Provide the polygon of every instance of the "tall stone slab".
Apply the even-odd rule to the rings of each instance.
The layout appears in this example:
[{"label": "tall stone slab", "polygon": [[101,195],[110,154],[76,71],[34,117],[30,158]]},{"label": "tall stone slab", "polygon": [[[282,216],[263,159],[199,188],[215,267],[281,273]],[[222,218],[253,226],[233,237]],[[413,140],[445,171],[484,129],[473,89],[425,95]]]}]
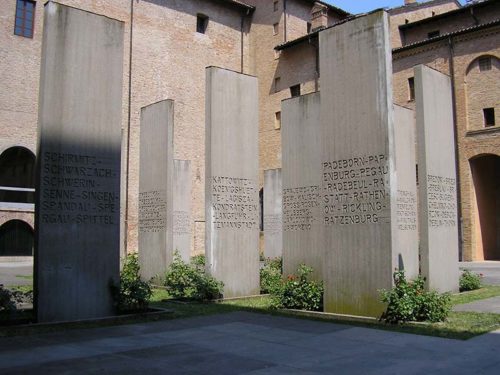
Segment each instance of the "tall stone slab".
[{"label": "tall stone slab", "polygon": [[314,93],[282,101],[282,156],[283,202],[283,269],[284,275],[294,274],[300,264],[306,264],[314,269],[314,277],[318,280],[323,280],[324,243],[322,239],[321,200],[321,152],[320,93]]},{"label": "tall stone slab", "polygon": [[267,258],[276,258],[282,256],[282,246],[283,242],[282,229],[282,173],[281,169],[265,170],[264,173],[264,256]]},{"label": "tall stone slab", "polygon": [[459,275],[458,266],[458,254],[459,250],[457,216],[456,173],[453,111],[452,100],[452,89],[450,77],[432,69],[422,65],[415,68],[415,75],[417,132],[418,146],[420,222],[420,236],[421,266],[423,275],[427,278],[427,286],[440,292],[457,291]]},{"label": "tall stone slab", "polygon": [[158,275],[163,275],[173,258],[173,178],[174,169],[173,156],[173,140],[174,102],[169,99],[141,108],[140,146],[139,199],[139,234],[138,238],[139,244],[139,259],[141,267],[141,275],[143,279],[148,280]]},{"label": "tall stone slab", "polygon": [[398,237],[394,246],[395,250],[393,253],[393,269],[397,269],[404,270],[408,279],[415,279],[419,274],[419,244],[418,227],[416,167],[415,132],[415,114],[413,110],[400,106],[394,105],[395,162],[395,180],[397,181],[396,210],[396,220]]},{"label": "tall stone slab", "polygon": [[174,160],[174,183],[173,192],[174,196],[173,203],[173,250],[178,251],[184,262],[189,262],[191,253],[192,224],[191,203],[192,184],[191,175],[191,160]]},{"label": "tall stone slab", "polygon": [[387,12],[377,11],[321,32],[319,36],[320,44],[322,155],[322,221],[324,225],[325,273],[325,310],[329,312],[379,317],[386,307],[380,302],[378,289],[391,288],[398,230],[395,199],[397,192],[397,185],[392,94],[392,66]]},{"label": "tall stone slab", "polygon": [[258,174],[258,101],[257,78],[214,67],[209,67],[206,71],[206,148],[205,171],[206,179],[205,208],[206,232],[205,247],[207,263],[207,269],[212,276],[224,282],[224,298],[258,294],[260,291],[259,282],[259,219]]},{"label": "tall stone slab", "polygon": [[36,229],[35,252],[35,306],[38,322],[64,321],[105,316],[113,314],[113,302],[109,286],[110,281],[119,282],[120,224],[120,171],[122,91],[123,41],[124,26],[122,22],[49,1],[45,6],[40,89],[35,224]]}]

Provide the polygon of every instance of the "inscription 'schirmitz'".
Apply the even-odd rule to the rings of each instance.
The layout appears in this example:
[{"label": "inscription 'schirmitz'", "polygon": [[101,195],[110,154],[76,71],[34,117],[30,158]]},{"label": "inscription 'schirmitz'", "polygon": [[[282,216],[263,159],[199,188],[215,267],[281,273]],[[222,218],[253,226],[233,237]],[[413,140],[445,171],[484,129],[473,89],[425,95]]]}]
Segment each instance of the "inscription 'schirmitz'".
[{"label": "inscription 'schirmitz'", "polygon": [[167,210],[167,194],[166,190],[156,190],[158,191],[140,192],[139,195],[139,232],[143,233],[152,232],[158,232],[166,230],[167,220],[166,214]]},{"label": "inscription 'schirmitz'", "polygon": [[456,182],[455,178],[427,175],[427,187],[428,207],[429,225],[432,227],[454,227],[457,225],[456,220],[456,212],[457,208],[456,203]]},{"label": "inscription 'schirmitz'", "polygon": [[417,203],[416,194],[410,191],[398,190],[397,197],[397,209],[396,213],[398,228],[400,230],[406,231],[407,230],[417,230]]},{"label": "inscription 'schirmitz'", "polygon": [[325,225],[343,225],[376,224],[384,220],[384,213],[387,209],[388,173],[387,156],[383,154],[367,155],[323,163],[323,209]]}]

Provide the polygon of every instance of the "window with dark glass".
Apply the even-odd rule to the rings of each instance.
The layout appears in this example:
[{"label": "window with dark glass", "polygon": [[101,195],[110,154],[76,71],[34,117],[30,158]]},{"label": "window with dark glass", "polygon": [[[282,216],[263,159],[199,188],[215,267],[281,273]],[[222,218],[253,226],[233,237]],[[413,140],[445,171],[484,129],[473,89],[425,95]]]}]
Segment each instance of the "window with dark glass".
[{"label": "window with dark glass", "polygon": [[311,33],[312,29],[312,24],[311,22],[307,22],[307,32],[308,34]]},{"label": "window with dark glass", "polygon": [[415,100],[415,90],[414,77],[410,77],[408,80],[409,98],[411,101]]},{"label": "window with dark glass", "polygon": [[484,122],[484,126],[486,127],[495,126],[495,109],[493,108],[484,108],[483,110]]},{"label": "window with dark glass", "polygon": [[201,14],[197,14],[197,27],[196,31],[199,33],[205,34],[208,26],[209,18],[208,16]]},{"label": "window with dark glass", "polygon": [[290,89],[290,93],[292,97],[296,97],[301,95],[301,93],[300,84],[289,87],[291,88]]},{"label": "window with dark glass", "polygon": [[483,57],[479,58],[479,67],[480,71],[487,71],[492,69],[491,57],[487,56],[488,57]]},{"label": "window with dark glass", "polygon": [[278,1],[274,1],[273,6],[273,8],[275,12],[278,11]]},{"label": "window with dark glass", "polygon": [[35,8],[36,2],[28,0],[17,0],[16,6],[15,25],[15,29],[14,31],[15,35],[31,38],[33,37],[34,22],[35,12]]}]

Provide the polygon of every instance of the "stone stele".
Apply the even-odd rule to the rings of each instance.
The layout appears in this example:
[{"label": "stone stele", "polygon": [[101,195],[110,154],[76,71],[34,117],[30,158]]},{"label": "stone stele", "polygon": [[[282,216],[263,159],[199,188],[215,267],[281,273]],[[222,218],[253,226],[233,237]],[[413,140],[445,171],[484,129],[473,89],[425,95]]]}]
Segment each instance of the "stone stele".
[{"label": "stone stele", "polygon": [[420,230],[420,250],[422,274],[427,278],[427,287],[441,292],[458,291],[459,270],[458,265],[458,258],[459,246],[458,240],[455,147],[451,81],[450,77],[425,66],[421,65],[415,68],[415,80],[418,153],[419,178]]},{"label": "stone stele", "polygon": [[139,238],[139,257],[141,268],[141,275],[143,279],[148,280],[155,276],[164,274],[168,266],[172,262],[174,249],[173,244],[173,179],[174,168],[173,157],[173,138],[174,104],[173,100],[166,100],[141,108],[139,195]]},{"label": "stone stele", "polygon": [[190,262],[191,248],[192,219],[191,202],[192,185],[191,178],[191,160],[174,160],[174,188],[173,192],[174,196],[173,203],[173,249],[178,252],[182,259],[186,262]]},{"label": "stone stele", "polygon": [[267,258],[276,258],[282,256],[282,246],[283,242],[282,229],[282,173],[281,169],[264,170],[264,256]]},{"label": "stone stele", "polygon": [[398,231],[395,200],[397,195],[396,160],[392,92],[392,66],[388,14],[383,11],[377,11],[320,32],[321,109],[322,169],[321,219],[324,225],[323,247],[326,251],[324,263],[325,294],[324,305],[327,312],[378,317],[386,308],[380,300],[379,290],[392,288],[393,260],[396,259]]},{"label": "stone stele", "polygon": [[259,294],[259,208],[258,185],[258,81],[254,77],[215,67],[208,67],[206,71],[206,146],[205,169],[206,180],[205,207],[206,232],[205,243],[207,270],[212,276],[224,282],[224,298]]},{"label": "stone stele", "polygon": [[35,224],[35,263],[34,278],[36,315],[39,322],[66,321],[113,315],[113,300],[109,285],[119,281],[120,231],[120,180],[123,44],[124,24],[119,21],[49,1],[45,6],[40,87]]}]

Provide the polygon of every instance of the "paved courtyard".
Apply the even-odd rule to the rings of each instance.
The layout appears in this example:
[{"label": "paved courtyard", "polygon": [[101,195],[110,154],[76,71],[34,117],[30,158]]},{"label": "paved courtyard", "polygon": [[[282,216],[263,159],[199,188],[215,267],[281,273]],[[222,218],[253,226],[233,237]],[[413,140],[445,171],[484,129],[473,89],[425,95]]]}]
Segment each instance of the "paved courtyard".
[{"label": "paved courtyard", "polygon": [[467,341],[452,340],[398,333],[335,324],[241,312],[213,316],[93,329],[69,331],[58,333],[0,339],[0,374],[7,374],[183,374],[439,374],[498,374],[500,367],[500,331],[481,336]]}]

